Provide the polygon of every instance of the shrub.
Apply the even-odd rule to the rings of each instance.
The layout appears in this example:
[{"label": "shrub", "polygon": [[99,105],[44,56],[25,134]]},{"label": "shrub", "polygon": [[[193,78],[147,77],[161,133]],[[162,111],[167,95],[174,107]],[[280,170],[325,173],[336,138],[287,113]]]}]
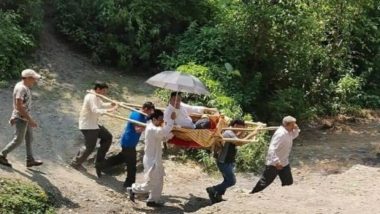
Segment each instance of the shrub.
[{"label": "shrub", "polygon": [[287,88],[289,89],[278,90],[269,103],[270,109],[271,114],[274,121],[280,121],[284,116],[291,115],[302,120],[309,119],[313,112],[308,106],[306,99],[305,94],[302,90],[295,88]]},{"label": "shrub", "polygon": [[2,41],[0,45],[0,79],[8,79],[16,76],[24,65],[23,61],[25,57],[30,50],[34,45],[32,40],[29,35],[23,32],[22,28],[18,25],[18,21],[20,18],[20,16],[13,12],[4,12],[0,10],[0,40]]},{"label": "shrub", "polygon": [[133,68],[141,66],[157,66],[157,56],[163,52],[171,52],[172,48],[171,43],[172,38],[183,32],[192,21],[200,23],[205,23],[212,14],[211,4],[207,1],[201,0],[182,1],[160,0],[155,1],[137,0],[128,1],[122,0],[98,0],[94,1],[86,0],[55,0],[54,5],[56,9],[56,25],[59,31],[77,44],[85,47],[88,51],[92,53],[92,58],[97,61],[118,66],[124,68]]},{"label": "shrub", "polygon": [[25,213],[41,214],[50,213],[55,213],[53,208],[49,202],[48,197],[44,191],[40,187],[35,185],[31,183],[25,182],[19,180],[13,179],[0,178],[0,209],[2,214]]},{"label": "shrub", "polygon": [[42,0],[22,0],[16,1],[10,0],[0,1],[0,76],[0,80],[12,78],[18,76],[21,69],[25,68],[26,63],[25,62],[26,57],[32,52],[38,40],[38,36],[42,26],[43,11],[42,6]]},{"label": "shrub", "polygon": [[258,134],[256,138],[257,142],[247,144],[239,148],[237,156],[236,165],[237,170],[243,172],[251,172],[260,173],[263,168],[265,165],[265,158],[269,143],[269,137],[265,132]]}]

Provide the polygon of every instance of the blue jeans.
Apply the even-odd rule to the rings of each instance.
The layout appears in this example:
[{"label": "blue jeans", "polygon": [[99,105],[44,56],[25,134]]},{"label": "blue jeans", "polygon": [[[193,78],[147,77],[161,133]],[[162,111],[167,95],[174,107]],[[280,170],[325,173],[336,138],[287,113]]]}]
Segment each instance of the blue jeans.
[{"label": "blue jeans", "polygon": [[228,188],[235,185],[236,183],[236,178],[234,172],[235,164],[233,163],[221,163],[217,162],[217,165],[219,170],[222,174],[224,179],[223,182],[215,186],[214,185],[214,189],[218,195],[224,195],[227,188]]}]

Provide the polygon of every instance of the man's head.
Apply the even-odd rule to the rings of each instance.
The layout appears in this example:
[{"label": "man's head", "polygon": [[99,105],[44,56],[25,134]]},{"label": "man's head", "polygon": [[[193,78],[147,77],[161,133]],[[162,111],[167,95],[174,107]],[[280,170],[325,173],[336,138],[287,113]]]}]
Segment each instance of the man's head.
[{"label": "man's head", "polygon": [[102,95],[106,95],[108,91],[108,87],[109,88],[107,84],[103,82],[97,81],[94,84],[94,88],[93,88],[95,92]]},{"label": "man's head", "polygon": [[174,107],[177,109],[181,108],[180,107],[180,106],[182,99],[182,93],[178,92],[173,92],[170,94],[170,98],[169,103]]},{"label": "man's head", "polygon": [[142,112],[147,113],[145,114],[150,115],[154,113],[155,107],[153,103],[148,101],[149,102],[145,102],[142,107]]},{"label": "man's head", "polygon": [[41,75],[37,74],[34,70],[30,69],[26,69],[21,72],[22,79],[24,83],[27,87],[31,87],[34,86],[41,77]]},{"label": "man's head", "polygon": [[291,131],[296,128],[296,118],[295,118],[291,116],[287,116],[283,118],[282,123],[283,127],[289,131]]},{"label": "man's head", "polygon": [[240,119],[235,119],[230,122],[230,127],[239,128],[244,128],[245,126],[245,121]]},{"label": "man's head", "polygon": [[[230,127],[237,128],[244,128],[245,126],[245,121],[240,119],[235,119],[230,122]],[[239,131],[234,131],[236,130],[232,131],[237,135],[239,135],[242,133]]]},{"label": "man's head", "polygon": [[164,115],[162,111],[157,109],[155,109],[153,113],[149,116],[149,119],[153,121],[151,122],[156,126],[161,126],[163,123],[164,122],[163,117]]}]

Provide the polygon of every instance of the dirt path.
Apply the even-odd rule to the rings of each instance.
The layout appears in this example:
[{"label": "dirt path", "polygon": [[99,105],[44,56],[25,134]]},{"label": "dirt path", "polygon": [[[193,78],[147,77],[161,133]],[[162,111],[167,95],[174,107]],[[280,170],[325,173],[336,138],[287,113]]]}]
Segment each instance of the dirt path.
[{"label": "dirt path", "polygon": [[[79,172],[67,166],[69,162],[83,143],[81,134],[77,129],[77,118],[84,94],[94,80],[99,79],[111,82],[112,97],[139,103],[148,100],[159,101],[151,95],[153,90],[142,82],[146,79],[132,74],[120,76],[120,72],[92,65],[87,58],[71,50],[62,41],[58,40],[47,27],[42,34],[40,50],[36,53],[37,65],[47,77],[46,83],[34,90],[34,115],[40,126],[35,132],[34,154],[45,161],[44,165],[34,170],[26,170],[24,162],[25,149],[23,145],[8,156],[15,168],[11,170],[0,166],[0,176],[15,177],[34,181],[43,187],[47,192],[52,193],[59,213],[238,213],[374,213],[380,201],[380,187],[377,181],[380,176],[379,163],[373,148],[380,144],[379,121],[375,120],[370,122],[353,124],[351,130],[334,133],[319,131],[311,127],[303,131],[300,139],[295,144],[293,160],[295,183],[292,187],[280,188],[278,180],[264,192],[256,195],[247,194],[259,177],[249,175],[239,175],[237,185],[227,192],[225,197],[227,201],[210,207],[205,188],[217,183],[219,179],[206,175],[198,166],[190,164],[183,165],[167,160],[165,163],[167,174],[165,179],[164,196],[166,207],[155,210],[146,208],[143,200],[133,204],[128,201],[121,186],[125,175],[111,176],[106,175],[100,179],[96,179],[92,163],[86,164],[87,172]],[[12,88],[0,89],[0,146],[3,147],[11,138],[13,129],[6,123],[11,111],[11,98]],[[123,122],[104,117],[102,120],[115,136],[114,149],[118,149],[117,139],[123,128]],[[141,179],[140,173],[137,180]]]}]

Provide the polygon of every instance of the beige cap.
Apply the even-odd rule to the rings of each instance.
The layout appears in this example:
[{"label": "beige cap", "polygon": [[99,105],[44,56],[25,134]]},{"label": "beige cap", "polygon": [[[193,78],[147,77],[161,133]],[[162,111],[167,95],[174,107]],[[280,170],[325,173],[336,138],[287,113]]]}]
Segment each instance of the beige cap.
[{"label": "beige cap", "polygon": [[291,116],[287,116],[283,118],[282,124],[285,125],[290,124],[288,123],[296,122],[296,118],[295,118]]},{"label": "beige cap", "polygon": [[40,79],[41,77],[41,75],[40,75],[33,70],[31,69],[27,69],[23,70],[21,74],[23,78],[31,77],[35,79]]}]

